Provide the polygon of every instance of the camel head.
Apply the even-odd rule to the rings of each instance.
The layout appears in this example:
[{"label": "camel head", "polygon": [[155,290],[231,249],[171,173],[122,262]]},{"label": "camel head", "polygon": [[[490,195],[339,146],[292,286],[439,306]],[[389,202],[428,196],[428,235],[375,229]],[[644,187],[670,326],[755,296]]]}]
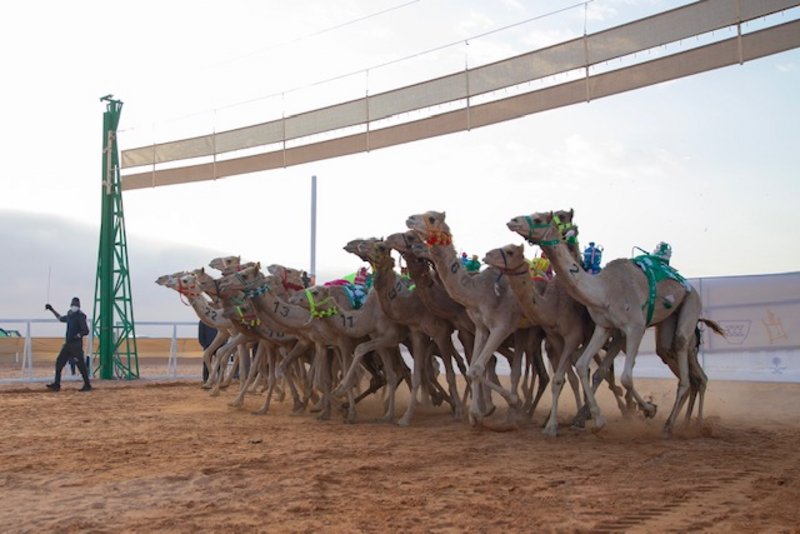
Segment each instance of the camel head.
[{"label": "camel head", "polygon": [[171,279],[176,278],[183,275],[189,271],[179,271],[174,273],[161,276],[154,282],[159,285],[166,286]]},{"label": "camel head", "polygon": [[511,219],[507,224],[508,228],[525,238],[529,243],[534,244],[548,243],[551,244],[562,242],[562,238],[558,228],[554,220],[554,212],[538,212],[530,215],[517,216]]},{"label": "camel head", "polygon": [[236,271],[239,267],[241,261],[240,256],[229,256],[225,257],[221,257],[215,258],[210,261],[209,266],[225,274]]},{"label": "camel head", "polygon": [[354,239],[347,243],[343,249],[357,256],[364,261],[369,261],[366,252],[376,242],[381,241],[380,239],[373,237],[372,238],[362,239]]},{"label": "camel head", "polygon": [[380,240],[364,240],[359,246],[359,251],[363,258],[370,263],[375,271],[381,268],[386,268],[393,269],[395,262],[391,255],[392,248],[384,241]]},{"label": "camel head", "polygon": [[411,230],[415,231],[419,236],[423,240],[429,245],[448,245],[452,243],[452,235],[448,226],[445,221],[446,212],[428,211],[424,213],[410,216],[406,221],[406,226]]},{"label": "camel head", "polygon": [[288,292],[298,291],[305,288],[302,275],[302,271],[297,269],[287,267],[277,264],[272,264],[267,267],[267,271],[271,274],[279,278],[284,288]]},{"label": "camel head", "polygon": [[200,297],[203,292],[198,283],[195,275],[190,272],[182,272],[176,276],[172,276],[163,284],[166,286],[188,297]]},{"label": "camel head", "polygon": [[200,288],[206,293],[213,297],[218,296],[218,291],[215,279],[208,274],[203,267],[190,271],[194,276]]},{"label": "camel head", "polygon": [[357,255],[357,251],[359,243],[364,240],[360,239],[354,239],[350,241],[342,248],[346,251],[346,252]]},{"label": "camel head", "polygon": [[409,231],[396,233],[390,235],[384,240],[387,245],[402,254],[413,254],[413,248],[415,244],[424,245],[424,244],[417,234],[414,231],[410,230]]},{"label": "camel head", "polygon": [[238,271],[222,276],[217,283],[219,293],[227,295],[231,292],[238,291],[245,291],[253,288],[259,285],[263,280],[263,275],[260,271],[260,262]]},{"label": "camel head", "polygon": [[528,273],[528,264],[524,256],[524,245],[510,244],[503,247],[490,250],[482,260],[486,264],[497,268],[502,272],[511,274],[521,273]]}]

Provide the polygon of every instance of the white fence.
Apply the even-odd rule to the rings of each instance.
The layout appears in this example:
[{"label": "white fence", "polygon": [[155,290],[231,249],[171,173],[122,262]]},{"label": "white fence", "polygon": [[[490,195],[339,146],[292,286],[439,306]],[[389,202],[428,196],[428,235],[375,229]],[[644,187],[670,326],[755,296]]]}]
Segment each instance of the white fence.
[{"label": "white fence", "polygon": [[[0,384],[27,382],[49,381],[53,379],[55,357],[60,347],[59,343],[48,345],[47,355],[35,356],[34,345],[37,339],[57,339],[63,335],[64,325],[54,319],[0,318],[0,327],[9,330],[16,330],[24,337],[18,338],[4,338],[5,349],[0,355]],[[202,362],[196,357],[179,365],[186,352],[197,352],[202,349],[197,341],[198,321],[140,321],[136,324],[137,334],[137,341],[140,346],[147,343],[149,339],[170,340],[168,351],[158,355],[159,363],[142,365],[142,360],[140,356],[140,378],[155,379],[200,378],[202,370]],[[90,374],[98,363],[88,350],[93,344],[93,336],[91,332],[84,344],[84,352],[90,357],[89,368]],[[68,364],[62,373],[64,381],[81,380],[78,375],[72,375]],[[192,345],[187,349],[181,350],[181,341],[187,341]]]}]

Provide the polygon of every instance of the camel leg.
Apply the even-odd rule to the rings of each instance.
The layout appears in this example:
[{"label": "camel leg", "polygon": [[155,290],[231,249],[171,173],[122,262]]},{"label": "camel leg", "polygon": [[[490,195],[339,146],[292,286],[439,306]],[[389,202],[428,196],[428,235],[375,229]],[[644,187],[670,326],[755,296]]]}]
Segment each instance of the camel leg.
[{"label": "camel leg", "polygon": [[679,412],[687,398],[691,386],[689,372],[689,343],[695,339],[695,330],[698,321],[699,299],[696,291],[692,291],[686,297],[680,307],[672,348],[677,359],[679,372],[679,383],[673,408],[664,426],[663,433],[666,437],[670,436]]},{"label": "camel leg", "polygon": [[427,354],[425,343],[427,336],[423,336],[420,332],[411,331],[413,367],[412,376],[412,388],[407,408],[405,412],[398,422],[398,426],[408,426],[410,423],[416,408],[420,386],[422,382],[423,367],[425,366]]},{"label": "camel leg", "polygon": [[[239,333],[232,341],[216,353],[216,358],[213,371],[215,374],[215,378],[212,389],[209,393],[210,396],[219,396],[221,385],[225,377],[225,369],[231,353],[242,343],[246,337]],[[211,377],[209,377],[209,381],[211,381]]]},{"label": "camel leg", "polygon": [[[515,391],[508,391],[499,384],[491,380],[487,380],[486,374],[487,364],[494,355],[495,351],[502,341],[508,336],[508,332],[495,330],[490,332],[482,349],[475,357],[469,369],[468,373],[473,382],[473,386],[478,385],[478,386],[485,385],[491,390],[502,396],[506,401],[510,410],[516,410],[518,407],[519,399]],[[484,417],[483,413],[479,411],[480,406],[476,404],[474,397],[470,411],[470,419],[477,421]],[[476,395],[481,392],[477,391],[472,392]],[[520,357],[516,353],[515,358]]]},{"label": "camel leg", "polygon": [[607,328],[596,325],[593,333],[576,364],[576,370],[582,384],[586,401],[589,405],[590,412],[594,422],[594,427],[597,431],[605,425],[605,419],[595,398],[589,379],[589,364],[595,354],[600,350],[607,339],[609,333]]},{"label": "camel leg", "polygon": [[254,360],[249,370],[247,378],[243,381],[243,387],[241,387],[237,396],[234,400],[229,403],[230,406],[235,407],[241,407],[248,388],[255,380],[258,373],[258,368],[267,353],[267,342],[261,341],[258,346]]},{"label": "camel leg", "polygon": [[[531,334],[531,340],[528,346],[527,354],[527,358],[534,372],[531,377],[531,393],[533,389],[533,380],[537,380],[538,384],[537,391],[526,411],[528,417],[532,417],[534,412],[550,381],[550,378],[543,357],[542,344],[543,338],[540,330]],[[553,350],[551,345],[546,350]]]},{"label": "camel leg", "polygon": [[557,436],[558,428],[558,420],[557,415],[559,398],[565,381],[565,375],[567,371],[571,372],[574,378],[574,373],[571,368],[573,348],[566,347],[566,351],[562,342],[562,351],[557,363],[553,378],[551,384],[551,391],[552,399],[550,415],[543,430],[543,434],[553,437]]},{"label": "camel leg", "polygon": [[[271,351],[267,355],[267,359],[271,360],[269,365],[270,370],[267,374],[267,388],[266,388],[264,401],[259,409],[254,413],[261,414],[267,414],[270,406],[274,390],[277,380],[277,375],[275,371],[275,368],[278,362],[278,354]],[[256,355],[261,351],[261,343]]]},{"label": "camel leg", "polygon": [[651,402],[647,401],[638,393],[634,387],[633,378],[633,369],[638,351],[645,329],[645,325],[629,325],[624,332],[625,337],[626,355],[623,371],[621,377],[621,382],[626,391],[626,395],[631,395],[635,400],[640,409],[642,410],[646,418],[652,418],[656,415],[657,406]]},{"label": "camel leg", "polygon": [[377,350],[379,356],[385,373],[387,389],[386,410],[383,416],[379,420],[379,422],[389,423],[393,423],[395,419],[395,411],[396,389],[401,380],[396,370],[397,360],[402,360],[398,348],[388,348],[384,347]]},{"label": "camel leg", "polygon": [[282,358],[275,371],[277,377],[281,377],[285,378],[291,393],[293,400],[293,405],[292,414],[296,415],[303,412],[307,405],[307,399],[301,400],[295,381],[296,377],[291,370],[294,364],[298,363],[301,367],[303,364],[297,361],[300,357],[308,353],[311,348],[311,343],[304,339],[302,340],[298,339],[289,352]]},{"label": "camel leg", "polygon": [[[616,357],[622,349],[625,338],[621,335],[617,335],[612,337],[605,354],[601,360],[596,371],[592,377],[592,391],[596,392],[600,384],[605,380],[609,383],[609,387],[614,394],[618,407],[623,415],[627,415],[629,411],[623,398],[623,393],[619,387],[615,385],[614,368],[613,364]],[[583,428],[590,416],[589,405],[584,403],[573,420],[573,426]],[[594,358],[599,357],[596,354]]]},{"label": "camel leg", "polygon": [[488,333],[487,328],[476,325],[472,354],[472,359],[469,364],[467,376],[470,380],[471,395],[470,422],[474,423],[472,413],[476,414],[476,418],[482,417],[486,412],[487,406],[482,390],[484,387],[482,382],[473,378],[473,367],[476,363],[477,357],[482,351],[485,344]]},{"label": "camel leg", "polygon": [[439,348],[446,375],[446,379],[448,386],[451,406],[454,419],[459,420],[463,419],[463,406],[461,402],[456,382],[455,372],[452,364],[454,359],[457,363],[460,358],[453,344],[450,332],[444,334],[437,337],[436,344]]},{"label": "camel leg", "polygon": [[331,416],[332,406],[331,375],[331,369],[328,352],[327,348],[319,343],[315,343],[315,355],[314,360],[315,372],[314,374],[316,387],[321,392],[320,407],[320,413],[317,418],[320,420],[330,420]]},{"label": "camel leg", "polygon": [[[692,413],[694,404],[696,397],[698,400],[698,423],[702,425],[703,421],[703,413],[704,397],[707,386],[708,380],[707,376],[702,367],[697,359],[699,338],[695,338],[694,344],[690,349],[689,357],[690,375],[690,380],[692,380],[692,394],[690,397],[690,403],[687,407],[686,416],[686,424],[690,423]],[[699,336],[698,332],[695,336]]]},{"label": "camel leg", "polygon": [[204,389],[210,389],[212,386],[212,359],[216,351],[226,343],[231,335],[223,330],[218,330],[216,335],[211,344],[203,351],[203,360],[206,367],[209,371],[209,375],[205,382],[200,386]]}]

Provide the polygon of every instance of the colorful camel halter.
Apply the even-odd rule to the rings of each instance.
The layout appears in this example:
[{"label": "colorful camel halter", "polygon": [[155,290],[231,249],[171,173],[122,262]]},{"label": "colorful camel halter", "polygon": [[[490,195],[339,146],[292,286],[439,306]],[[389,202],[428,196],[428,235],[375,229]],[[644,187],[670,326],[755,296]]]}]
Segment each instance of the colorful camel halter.
[{"label": "colorful camel halter", "polygon": [[[648,281],[648,300],[642,305],[642,309],[646,311],[646,324],[649,325],[653,316],[655,307],[657,291],[657,284],[662,281],[670,279],[681,283],[687,291],[692,291],[692,286],[673,268],[667,264],[665,259],[655,255],[646,254],[635,257],[631,261],[642,270],[646,276]],[[664,307],[668,309],[672,307],[673,303],[665,298],[663,302]]]},{"label": "colorful camel halter", "polygon": [[[554,246],[563,242],[563,238],[559,238],[545,241],[543,240],[536,240],[533,235],[535,229],[546,229],[554,227],[550,222],[546,223],[534,223],[530,216],[525,216],[525,219],[528,224],[529,229],[527,239],[528,242],[533,245],[546,246]],[[556,223],[555,229],[558,230],[558,227]],[[556,216],[554,216],[555,221]]]},{"label": "colorful camel halter", "polygon": [[[318,303],[316,303],[310,289],[306,289],[305,292],[306,297],[309,303],[309,313],[312,318],[321,318],[330,317],[338,313],[333,299],[329,296]],[[317,308],[325,304],[330,304],[330,308],[322,309]]]},{"label": "colorful camel halter", "polygon": [[519,268],[515,267],[508,267],[508,260],[504,250],[501,248],[498,249],[503,260],[503,267],[497,267],[499,272],[493,286],[494,291],[497,296],[500,296],[500,288],[499,283],[503,275],[516,276],[529,274],[529,269],[527,264],[523,263]]},{"label": "colorful camel halter", "polygon": [[253,289],[244,289],[245,296],[252,299],[262,295],[269,291],[269,287],[266,282]]},{"label": "colorful camel halter", "polygon": [[424,221],[428,236],[425,242],[428,246],[440,245],[447,246],[452,244],[452,235],[448,232],[434,228],[428,222],[426,218]]},{"label": "colorful camel halter", "polygon": [[236,279],[240,286],[246,297],[253,298],[260,296],[269,291],[269,288],[263,277],[257,277],[252,280],[248,280],[239,272],[235,272],[230,275]]},{"label": "colorful camel halter", "polygon": [[186,297],[187,299],[196,298],[200,296],[201,292],[198,288],[196,282],[188,285],[184,284],[183,277],[178,277],[178,281],[177,290],[179,292],[181,301],[187,306],[190,306],[190,303],[183,299]]},{"label": "colorful camel halter", "polygon": [[577,238],[575,234],[567,236],[567,233],[572,229],[577,227],[571,222],[562,222],[560,218],[557,214],[554,214],[552,219],[555,224],[557,229],[559,230],[559,234],[564,237],[567,243],[573,245],[577,245]]},{"label": "colorful camel halter", "polygon": [[231,300],[234,304],[234,309],[236,313],[239,323],[246,327],[253,328],[260,325],[261,321],[256,312],[247,304],[243,298],[232,297]]},{"label": "colorful camel halter", "polygon": [[288,272],[284,269],[281,276],[283,286],[286,291],[299,291],[305,289],[305,286],[301,285],[289,281],[288,276]]}]

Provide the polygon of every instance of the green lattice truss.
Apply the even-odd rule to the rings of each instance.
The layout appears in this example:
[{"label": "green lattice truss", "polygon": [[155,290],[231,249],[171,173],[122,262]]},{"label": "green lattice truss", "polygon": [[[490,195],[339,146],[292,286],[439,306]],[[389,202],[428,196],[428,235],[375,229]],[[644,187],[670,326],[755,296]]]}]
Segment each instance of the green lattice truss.
[{"label": "green lattice truss", "polygon": [[124,220],[117,141],[117,128],[123,103],[109,95],[100,99],[108,105],[103,117],[102,192],[102,213],[93,316],[93,331],[96,342],[93,352],[99,365],[96,370],[102,379],[122,378],[127,379],[139,378],[139,370],[129,272],[127,247]]}]

